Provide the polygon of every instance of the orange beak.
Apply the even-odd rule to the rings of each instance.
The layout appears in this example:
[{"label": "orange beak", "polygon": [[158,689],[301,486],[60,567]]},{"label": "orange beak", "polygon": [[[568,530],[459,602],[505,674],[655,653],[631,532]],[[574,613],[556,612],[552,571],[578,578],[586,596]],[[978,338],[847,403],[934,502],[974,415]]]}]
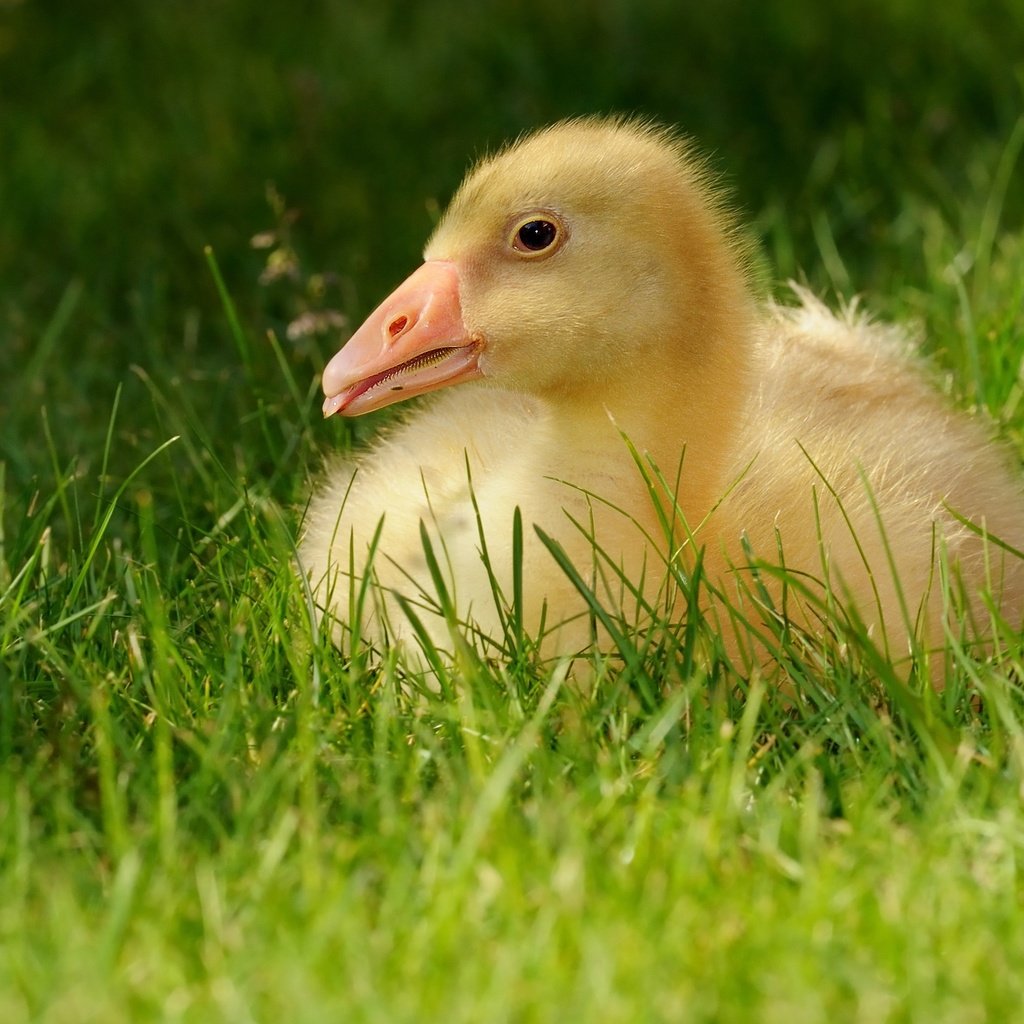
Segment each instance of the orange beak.
[{"label": "orange beak", "polygon": [[483,339],[470,335],[463,322],[457,270],[452,262],[434,260],[426,262],[401,284],[372,314],[325,367],[321,384],[326,397],[323,409],[325,418],[337,413],[354,416],[482,375],[478,362]]}]

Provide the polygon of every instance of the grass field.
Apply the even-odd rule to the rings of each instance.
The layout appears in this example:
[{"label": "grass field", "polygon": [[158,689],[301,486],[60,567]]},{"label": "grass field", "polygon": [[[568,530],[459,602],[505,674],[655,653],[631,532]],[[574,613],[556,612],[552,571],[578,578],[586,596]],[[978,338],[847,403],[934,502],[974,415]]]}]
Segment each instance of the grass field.
[{"label": "grass field", "polygon": [[864,644],[842,659],[786,649],[788,689],[695,668],[703,626],[599,670],[592,694],[527,657],[489,663],[468,645],[433,688],[386,655],[336,651],[317,635],[289,561],[319,456],[368,436],[380,422],[322,423],[315,380],[340,331],[294,337],[287,328],[305,313],[359,320],[414,264],[431,223],[473,156],[526,128],[575,112],[638,111],[684,127],[709,150],[761,242],[765,288],[801,279],[832,301],[859,293],[876,313],[920,328],[939,389],[992,422],[992,435],[1024,456],[1024,11],[1018,3],[718,3],[410,3],[78,2],[0,0],[0,1022],[381,1021],[928,1021],[1012,1021],[1024,1005],[1024,639],[1006,629],[992,657],[977,663],[950,643],[951,681],[943,694],[906,684]]}]

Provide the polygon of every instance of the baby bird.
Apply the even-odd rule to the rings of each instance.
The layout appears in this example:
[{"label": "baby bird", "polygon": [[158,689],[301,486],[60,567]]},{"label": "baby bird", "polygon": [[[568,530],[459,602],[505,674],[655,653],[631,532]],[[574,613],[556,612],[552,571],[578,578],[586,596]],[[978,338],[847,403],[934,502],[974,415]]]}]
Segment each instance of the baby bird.
[{"label": "baby bird", "polygon": [[[900,335],[849,311],[838,317],[802,291],[792,309],[758,301],[748,282],[746,245],[703,163],[672,132],[635,120],[580,119],[556,124],[510,146],[471,170],[427,245],[423,264],[384,301],[326,366],[324,414],[352,416],[436,391],[363,453],[329,470],[309,504],[299,556],[323,615],[382,644],[410,635],[410,609],[437,648],[453,649],[453,630],[470,630],[499,644],[510,604],[549,654],[570,655],[610,641],[591,613],[594,598],[641,629],[654,613],[685,618],[697,600],[718,619],[728,649],[749,665],[766,655],[757,637],[788,622],[814,636],[829,632],[840,613],[861,624],[894,661],[942,647],[945,629],[962,630],[947,600],[951,581],[962,594],[969,635],[984,638],[987,594],[1015,628],[1024,612],[1024,495],[1006,454],[989,444],[984,425],[952,409],[928,387]],[[698,564],[705,586],[686,591]]]}]

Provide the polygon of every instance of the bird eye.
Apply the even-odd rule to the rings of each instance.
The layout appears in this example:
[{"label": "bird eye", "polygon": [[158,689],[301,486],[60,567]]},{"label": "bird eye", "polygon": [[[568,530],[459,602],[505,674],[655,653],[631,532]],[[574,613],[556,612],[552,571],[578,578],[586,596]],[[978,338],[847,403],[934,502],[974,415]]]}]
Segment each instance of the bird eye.
[{"label": "bird eye", "polygon": [[550,248],[559,238],[559,228],[557,224],[549,220],[543,219],[531,219],[521,224],[515,232],[512,242],[512,247],[517,251],[526,255],[540,253]]}]

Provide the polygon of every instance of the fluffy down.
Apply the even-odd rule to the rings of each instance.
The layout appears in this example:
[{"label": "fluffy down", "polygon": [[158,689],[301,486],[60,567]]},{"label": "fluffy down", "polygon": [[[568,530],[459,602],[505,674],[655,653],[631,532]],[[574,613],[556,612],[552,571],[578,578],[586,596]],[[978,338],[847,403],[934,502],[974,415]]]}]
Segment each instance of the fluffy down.
[{"label": "fluffy down", "polygon": [[[708,599],[732,650],[750,663],[764,656],[738,617],[760,628],[784,615],[813,635],[828,628],[822,606],[837,602],[866,624],[894,660],[906,659],[914,638],[927,649],[941,648],[947,627],[984,640],[990,598],[1014,627],[1024,615],[1024,560],[1004,547],[1024,551],[1024,497],[1008,455],[990,444],[988,425],[952,409],[927,384],[905,339],[850,309],[838,317],[802,291],[791,308],[759,303],[746,280],[746,247],[700,161],[673,134],[637,121],[583,120],[554,125],[484,161],[470,173],[426,248],[424,265],[375,312],[325,370],[326,413],[353,414],[433,391],[368,449],[327,469],[309,505],[300,557],[321,608],[342,636],[359,609],[361,634],[384,644],[411,634],[398,594],[413,606],[439,648],[452,649],[451,623],[440,614],[422,539],[427,536],[454,602],[458,626],[501,641],[500,604],[513,598],[513,518],[518,508],[523,521],[523,617],[551,654],[571,654],[608,641],[592,626],[585,603],[533,528],[557,541],[608,606],[643,626],[645,602],[684,617],[686,602],[666,582],[667,559],[691,567],[698,551],[718,600]],[[624,438],[662,478],[656,499]],[[948,576],[963,595],[967,624],[947,609]],[[785,565],[789,585],[774,571],[751,576],[755,564]],[[370,586],[359,596],[371,551]]]}]

